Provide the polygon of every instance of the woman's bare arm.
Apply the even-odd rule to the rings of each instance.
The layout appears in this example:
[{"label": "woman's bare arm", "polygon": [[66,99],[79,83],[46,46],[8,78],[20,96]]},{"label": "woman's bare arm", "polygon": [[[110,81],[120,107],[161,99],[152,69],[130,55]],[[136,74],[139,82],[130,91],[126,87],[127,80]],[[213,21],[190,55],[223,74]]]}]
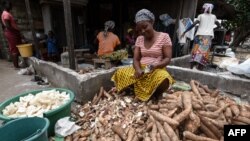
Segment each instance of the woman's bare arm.
[{"label": "woman's bare arm", "polygon": [[167,66],[171,61],[172,55],[172,46],[163,46],[162,50],[163,52],[163,59],[160,63],[156,64],[157,65],[152,64],[154,67],[154,69],[159,68],[163,68]]},{"label": "woman's bare arm", "polygon": [[141,66],[140,61],[141,57],[140,48],[139,47],[135,47],[134,52],[133,62],[133,66],[135,70],[141,70]]}]

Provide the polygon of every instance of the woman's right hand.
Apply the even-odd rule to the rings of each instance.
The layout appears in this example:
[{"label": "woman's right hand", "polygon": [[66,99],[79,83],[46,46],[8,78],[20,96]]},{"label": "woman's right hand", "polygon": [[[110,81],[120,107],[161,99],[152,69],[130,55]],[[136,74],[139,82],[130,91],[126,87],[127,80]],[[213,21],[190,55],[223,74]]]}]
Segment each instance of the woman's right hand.
[{"label": "woman's right hand", "polygon": [[134,76],[136,78],[140,78],[144,73],[141,69],[137,70],[136,69]]}]

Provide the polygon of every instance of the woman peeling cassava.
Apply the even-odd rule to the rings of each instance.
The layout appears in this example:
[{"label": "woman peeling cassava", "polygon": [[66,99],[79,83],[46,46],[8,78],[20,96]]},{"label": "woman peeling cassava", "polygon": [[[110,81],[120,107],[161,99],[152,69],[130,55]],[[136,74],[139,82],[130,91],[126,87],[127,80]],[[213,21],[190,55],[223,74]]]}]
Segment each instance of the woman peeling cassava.
[{"label": "woman peeling cassava", "polygon": [[130,86],[134,86],[134,91],[136,98],[137,98],[143,101],[147,101],[153,95],[157,95],[161,94],[172,84],[174,80],[166,70],[166,66],[170,63],[172,55],[172,44],[168,34],[166,33],[158,32],[154,30],[153,26],[155,18],[152,12],[146,9],[142,9],[136,13],[135,18],[136,28],[140,35],[136,39],[134,55],[133,62],[133,67],[125,67],[117,70],[113,76],[111,81],[114,81],[116,88],[120,91],[124,90]]}]

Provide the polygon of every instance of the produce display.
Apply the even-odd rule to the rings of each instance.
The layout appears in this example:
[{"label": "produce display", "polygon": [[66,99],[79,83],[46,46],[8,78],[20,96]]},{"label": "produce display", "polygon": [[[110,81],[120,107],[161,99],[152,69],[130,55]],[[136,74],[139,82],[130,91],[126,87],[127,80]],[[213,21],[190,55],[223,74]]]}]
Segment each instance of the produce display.
[{"label": "produce display", "polygon": [[66,103],[69,99],[70,101],[70,95],[65,92],[60,92],[54,89],[50,90],[46,90],[39,93],[35,95],[31,94],[29,94],[25,96],[19,98],[19,101],[12,103],[5,107],[2,112],[3,115],[14,118],[19,117],[32,117],[34,116],[43,117],[43,113],[53,109],[55,109]]},{"label": "produce display", "polygon": [[79,105],[73,112],[77,119],[76,123],[82,128],[64,139],[67,141],[85,141],[89,140],[94,141],[138,141],[142,140],[149,141],[177,141],[181,140],[204,141],[216,141],[223,140],[223,129],[225,124],[234,124],[241,125],[250,124],[250,106],[247,104],[238,104],[232,99],[228,97],[220,95],[220,91],[216,90],[212,90],[196,81],[192,80],[190,83],[192,90],[190,91],[178,91],[168,94],[164,93],[162,98],[155,100],[151,100],[147,102],[142,102],[135,99],[133,94],[129,94],[125,92],[117,94],[115,87],[108,92],[101,88],[99,93],[93,99],[93,100],[81,106]]}]

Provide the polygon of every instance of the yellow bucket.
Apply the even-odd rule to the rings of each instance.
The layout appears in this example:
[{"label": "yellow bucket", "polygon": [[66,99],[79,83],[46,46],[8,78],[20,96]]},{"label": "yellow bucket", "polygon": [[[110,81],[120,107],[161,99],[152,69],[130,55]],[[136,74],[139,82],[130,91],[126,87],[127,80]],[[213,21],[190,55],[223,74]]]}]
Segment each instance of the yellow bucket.
[{"label": "yellow bucket", "polygon": [[31,57],[33,55],[32,44],[19,44],[21,45],[17,45],[17,47],[22,57]]}]

